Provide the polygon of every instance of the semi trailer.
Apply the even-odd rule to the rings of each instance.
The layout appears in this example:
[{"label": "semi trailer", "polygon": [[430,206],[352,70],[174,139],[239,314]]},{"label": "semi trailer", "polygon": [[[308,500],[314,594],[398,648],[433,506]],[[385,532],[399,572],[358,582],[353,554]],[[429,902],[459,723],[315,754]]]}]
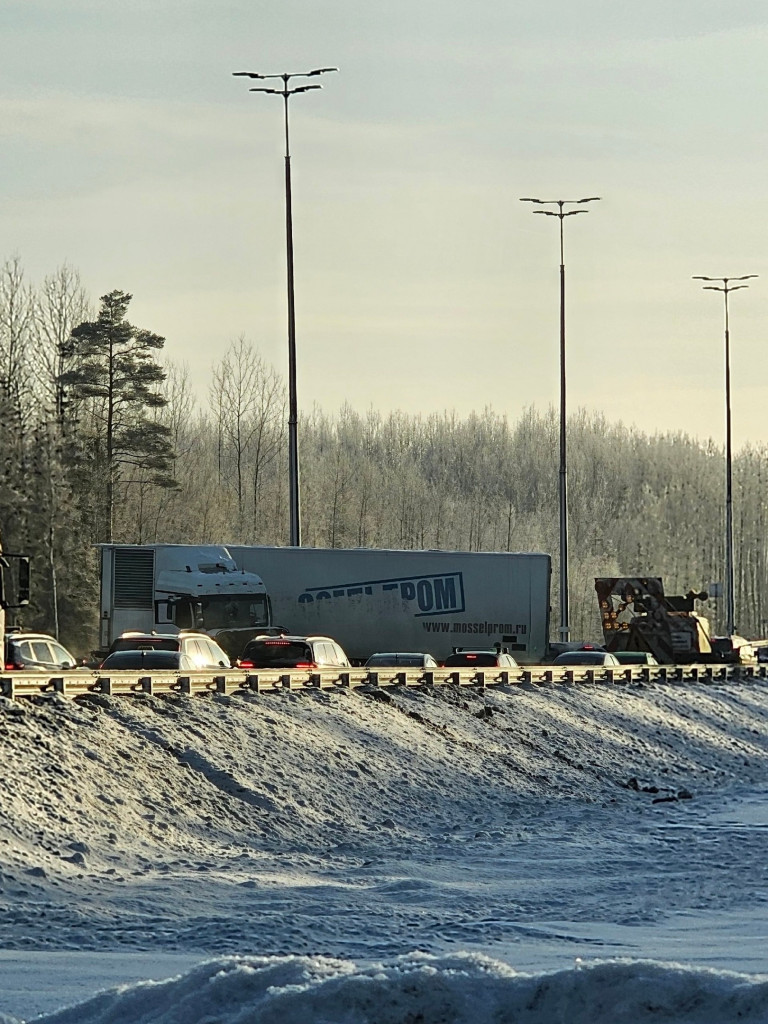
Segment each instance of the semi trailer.
[{"label": "semi trailer", "polygon": [[501,644],[521,664],[539,663],[547,651],[549,632],[551,559],[548,554],[530,553],[288,547],[228,545],[228,549],[239,567],[264,579],[275,621],[286,625],[293,634],[325,634],[339,642],[353,662],[362,663],[374,652],[428,652],[441,661],[458,646],[486,648]]}]

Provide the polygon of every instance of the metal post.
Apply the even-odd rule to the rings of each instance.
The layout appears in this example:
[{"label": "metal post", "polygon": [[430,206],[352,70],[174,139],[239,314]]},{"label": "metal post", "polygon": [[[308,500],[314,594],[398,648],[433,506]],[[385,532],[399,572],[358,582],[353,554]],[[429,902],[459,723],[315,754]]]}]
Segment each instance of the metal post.
[{"label": "metal post", "polygon": [[290,546],[301,546],[299,455],[298,448],[298,411],[296,357],[295,310],[294,267],[292,209],[291,174],[288,110],[287,81],[284,99],[285,139],[285,196],[286,230],[287,292],[288,312],[289,388],[289,408],[288,423],[289,445],[289,497],[290,519]]},{"label": "metal post", "polygon": [[524,198],[520,201],[557,206],[557,210],[534,210],[533,212],[559,218],[560,265],[560,448],[559,471],[559,561],[560,617],[559,637],[562,642],[568,642],[570,638],[569,607],[569,578],[567,478],[567,416],[566,393],[566,340],[564,232],[564,217],[589,212],[585,209],[565,210],[565,206],[585,204],[594,201],[599,201],[600,197],[590,197],[574,201],[564,200],[545,200]]},{"label": "metal post", "polygon": [[737,278],[696,276],[692,279],[721,283],[704,285],[704,289],[722,292],[724,299],[725,382],[726,435],[725,440],[725,470],[726,484],[725,507],[725,553],[726,609],[726,636],[732,636],[735,631],[735,580],[733,530],[732,485],[732,439],[729,311],[728,296],[733,291],[749,287],[744,284],[731,284],[732,281],[741,282],[755,278],[759,275],[745,275]]},{"label": "metal post", "polygon": [[728,290],[724,291],[725,321],[725,390],[726,412],[726,580],[727,588],[726,615],[727,619],[726,632],[729,637],[735,632],[735,600],[734,595],[735,583],[733,543],[732,471],[732,437],[731,412],[730,344],[728,313]]},{"label": "metal post", "polygon": [[282,96],[284,101],[286,251],[288,322],[289,390],[289,409],[288,422],[289,444],[289,496],[290,518],[290,546],[301,546],[300,480],[299,463],[295,312],[294,266],[291,177],[288,100],[294,94],[322,88],[319,84],[300,85],[289,89],[289,79],[311,77],[338,70],[338,68],[318,68],[306,73],[286,73],[265,75],[252,72],[237,72],[232,74],[259,80],[280,79],[283,84],[282,89],[263,87],[254,87],[249,91],[270,93]]}]

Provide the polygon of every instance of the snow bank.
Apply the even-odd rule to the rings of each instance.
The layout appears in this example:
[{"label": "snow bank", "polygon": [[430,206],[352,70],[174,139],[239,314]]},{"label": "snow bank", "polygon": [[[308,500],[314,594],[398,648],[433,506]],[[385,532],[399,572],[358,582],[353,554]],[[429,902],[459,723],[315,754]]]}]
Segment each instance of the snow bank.
[{"label": "snow bank", "polygon": [[416,954],[362,967],[343,960],[301,957],[220,959],[204,963],[184,975],[164,982],[146,982],[109,991],[75,1007],[37,1019],[39,1024],[185,1024],[195,1021],[219,1024],[506,1024],[678,1024],[722,1024],[729,1021],[764,1022],[768,1017],[768,979],[647,962],[600,962],[553,974],[525,975],[479,954],[437,958]]}]

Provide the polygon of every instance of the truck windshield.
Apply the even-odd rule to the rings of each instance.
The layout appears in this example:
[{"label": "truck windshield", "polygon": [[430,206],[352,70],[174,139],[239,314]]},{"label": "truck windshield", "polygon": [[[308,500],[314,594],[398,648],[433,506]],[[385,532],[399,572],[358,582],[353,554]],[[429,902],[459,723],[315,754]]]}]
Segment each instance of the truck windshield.
[{"label": "truck windshield", "polygon": [[201,598],[203,621],[203,626],[206,630],[217,629],[234,629],[269,625],[269,619],[266,595],[249,595],[245,596],[217,595]]}]

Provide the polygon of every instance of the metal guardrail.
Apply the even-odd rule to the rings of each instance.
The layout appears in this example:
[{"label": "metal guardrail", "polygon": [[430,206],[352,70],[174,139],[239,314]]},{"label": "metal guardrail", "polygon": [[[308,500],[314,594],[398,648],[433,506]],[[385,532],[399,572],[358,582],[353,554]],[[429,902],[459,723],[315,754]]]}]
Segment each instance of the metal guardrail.
[{"label": "metal guardrail", "polygon": [[220,672],[200,671],[185,673],[158,670],[151,673],[123,670],[107,673],[81,669],[50,676],[44,673],[7,672],[0,677],[0,695],[12,699],[58,693],[69,698],[90,694],[130,696],[169,693],[188,694],[297,691],[312,689],[365,689],[454,685],[481,688],[488,686],[524,684],[588,684],[670,683],[746,681],[767,678],[768,665],[706,665],[670,666],[575,667],[529,666],[516,669],[453,670],[447,669],[421,671],[346,669],[301,670],[258,672],[235,669]]}]

